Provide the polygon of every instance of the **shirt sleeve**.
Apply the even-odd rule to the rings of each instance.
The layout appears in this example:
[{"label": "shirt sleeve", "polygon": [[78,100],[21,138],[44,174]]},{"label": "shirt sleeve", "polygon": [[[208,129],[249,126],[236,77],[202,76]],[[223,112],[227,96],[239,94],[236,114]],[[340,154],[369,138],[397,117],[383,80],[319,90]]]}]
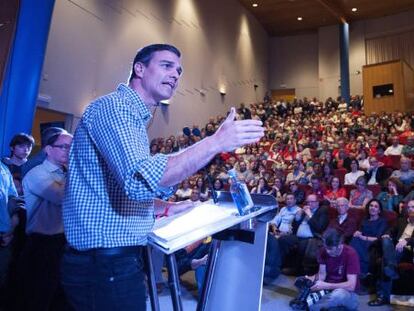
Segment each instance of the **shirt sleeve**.
[{"label": "shirt sleeve", "polygon": [[42,172],[38,170],[31,170],[25,177],[23,181],[24,192],[27,193],[29,192],[43,199],[51,202],[54,204],[58,205],[62,204],[65,188],[65,182],[59,182],[55,180],[49,175]]},{"label": "shirt sleeve", "polygon": [[150,155],[145,123],[140,116],[134,113],[129,109],[121,104],[108,103],[108,107],[102,108],[98,110],[89,126],[91,136],[114,177],[118,183],[124,190],[127,196],[135,200],[144,200],[153,199],[159,189],[158,185],[162,177],[168,161],[168,156],[160,154],[152,156]]}]

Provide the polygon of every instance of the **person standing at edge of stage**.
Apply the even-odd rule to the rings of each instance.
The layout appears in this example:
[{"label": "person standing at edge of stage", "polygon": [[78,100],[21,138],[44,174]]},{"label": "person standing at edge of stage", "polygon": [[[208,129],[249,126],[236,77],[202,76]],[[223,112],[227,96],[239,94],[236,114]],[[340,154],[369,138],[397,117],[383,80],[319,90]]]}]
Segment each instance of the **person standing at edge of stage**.
[{"label": "person standing at edge of stage", "polygon": [[146,304],[143,267],[141,253],[154,222],[154,210],[160,209],[154,202],[154,198],[164,196],[171,191],[171,187],[190,176],[208,163],[217,153],[234,150],[240,146],[257,142],[264,134],[261,121],[249,120],[235,121],[235,109],[231,108],[230,114],[214,134],[176,154],[167,155],[157,154],[150,156],[147,128],[153,115],[152,110],[163,100],[172,98],[182,72],[180,51],[174,45],[154,44],[142,48],[135,56],[128,85],[120,84],[117,90],[94,101],[85,111],[76,130],[70,154],[67,190],[63,206],[64,226],[68,244],[62,263],[62,282],[68,299],[75,310],[145,310]]}]

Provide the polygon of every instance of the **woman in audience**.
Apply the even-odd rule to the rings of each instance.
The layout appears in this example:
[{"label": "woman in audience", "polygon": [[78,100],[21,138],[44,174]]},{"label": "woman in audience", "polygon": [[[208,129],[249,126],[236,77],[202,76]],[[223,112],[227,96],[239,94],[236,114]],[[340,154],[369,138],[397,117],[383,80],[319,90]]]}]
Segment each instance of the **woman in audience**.
[{"label": "woman in audience", "polygon": [[302,163],[306,163],[308,160],[312,159],[312,155],[309,148],[305,148],[303,144],[302,143],[298,143],[297,146],[297,151],[296,156]]},{"label": "woman in audience", "polygon": [[283,196],[285,192],[285,191],[282,178],[277,177],[274,181],[274,184],[269,194],[273,195],[275,197],[279,204],[283,204],[285,201],[285,197]]},{"label": "woman in audience", "polygon": [[188,179],[186,179],[181,183],[181,187],[175,193],[179,201],[181,201],[189,199],[191,195],[192,190]]},{"label": "woman in audience", "polygon": [[376,246],[380,247],[380,243],[374,244],[387,231],[388,227],[386,219],[382,216],[382,212],[383,208],[380,201],[373,199],[368,202],[366,209],[367,215],[363,221],[361,225],[359,230],[355,232],[350,244],[357,252],[359,256],[360,260],[361,272],[362,278],[366,277],[369,271],[370,263],[370,252],[372,255],[373,250]]},{"label": "woman in audience", "polygon": [[325,199],[334,204],[339,197],[347,198],[347,196],[346,189],[342,187],[341,183],[339,178],[334,176],[329,184],[330,186],[327,191],[325,195]]},{"label": "woman in audience", "polygon": [[262,177],[258,181],[257,186],[253,187],[253,188],[251,191],[251,193],[256,194],[269,194],[270,190],[270,188],[266,179]]},{"label": "woman in audience", "polygon": [[215,179],[213,185],[215,191],[220,191],[224,190],[224,185],[222,181],[223,180],[217,179]]},{"label": "woman in audience", "polygon": [[400,204],[402,202],[403,198],[402,192],[403,186],[400,181],[396,178],[389,178],[387,182],[387,187],[386,191],[382,191],[377,195],[376,199],[381,202],[382,206],[387,210],[394,211],[398,213]]},{"label": "woman in audience", "polygon": [[350,163],[351,169],[349,173],[345,174],[345,185],[354,185],[359,177],[364,176],[365,174],[363,171],[359,170],[359,165],[358,161],[354,158],[353,158]]},{"label": "woman in audience", "polygon": [[207,185],[206,180],[202,177],[198,177],[195,185],[199,192],[200,200],[200,201],[204,201],[208,200],[209,194]]},{"label": "woman in audience", "polygon": [[358,161],[359,167],[361,170],[368,171],[370,167],[370,165],[367,152],[365,149],[361,149],[357,157]]},{"label": "woman in audience", "polygon": [[337,162],[335,158],[333,157],[332,153],[333,152],[329,150],[325,152],[325,155],[321,163],[321,165],[324,167],[327,163],[332,169],[336,169],[337,167]]},{"label": "woman in audience", "polygon": [[363,208],[366,206],[367,202],[371,200],[373,198],[373,194],[372,191],[367,188],[367,182],[364,176],[360,176],[356,181],[356,189],[351,190],[349,199],[350,205],[350,207],[355,208]]},{"label": "woman in audience", "polygon": [[321,180],[324,184],[329,185],[330,185],[333,178],[334,177],[333,172],[332,166],[328,163],[324,163],[326,164],[323,164],[323,175]]}]

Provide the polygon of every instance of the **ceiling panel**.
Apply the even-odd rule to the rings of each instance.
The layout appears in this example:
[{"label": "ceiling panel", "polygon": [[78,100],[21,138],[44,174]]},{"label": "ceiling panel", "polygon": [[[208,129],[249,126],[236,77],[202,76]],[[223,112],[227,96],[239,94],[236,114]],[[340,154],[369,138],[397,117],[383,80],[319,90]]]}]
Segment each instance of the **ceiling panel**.
[{"label": "ceiling panel", "polygon": [[[316,31],[319,27],[338,24],[342,21],[352,22],[353,21],[379,17],[398,13],[410,10],[414,10],[414,0],[314,0],[239,0],[241,4],[247,8],[258,20],[264,27],[270,36],[291,35]],[[357,12],[352,12],[353,7],[359,8]],[[258,7],[252,7],[252,3],[257,3]],[[299,16],[303,18],[302,22],[297,20]]]}]

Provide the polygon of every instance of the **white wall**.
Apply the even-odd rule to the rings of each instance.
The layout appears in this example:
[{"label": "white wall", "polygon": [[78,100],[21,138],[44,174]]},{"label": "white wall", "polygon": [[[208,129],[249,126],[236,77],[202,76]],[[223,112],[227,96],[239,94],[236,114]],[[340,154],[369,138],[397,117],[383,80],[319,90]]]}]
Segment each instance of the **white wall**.
[{"label": "white wall", "polygon": [[318,36],[316,33],[307,35],[295,36],[275,37],[270,40],[270,68],[269,89],[296,88],[296,96],[300,98],[306,96],[318,96]]},{"label": "white wall", "polygon": [[[94,0],[57,0],[55,6],[41,83],[39,92],[51,96],[52,100],[48,107],[60,111],[74,114],[76,121],[91,100],[115,89],[118,84],[127,80],[132,60],[138,48],[150,43],[170,43],[175,45],[181,50],[184,72],[176,95],[170,102],[170,107],[160,109],[155,118],[154,125],[149,129],[151,137],[176,134],[185,126],[195,124],[204,125],[211,115],[224,114],[233,105],[238,105],[241,101],[252,102],[262,98],[268,86],[268,36],[264,30],[245,8],[235,0],[222,1],[218,0],[200,1],[194,0],[112,0],[108,1]],[[226,88],[226,95],[222,98],[219,93],[219,88]],[[195,89],[204,89],[206,94],[202,97]],[[254,84],[260,85],[255,92]]]},{"label": "white wall", "polygon": [[[340,92],[338,88],[340,83],[339,25],[318,28],[318,34],[306,36],[302,35],[286,37],[277,37],[271,38],[269,88],[278,89],[285,80],[289,88],[295,88],[297,97],[306,97],[319,96],[322,101],[330,96],[334,97],[338,96]],[[366,65],[365,52],[365,40],[369,38],[407,31],[414,29],[414,10],[403,13],[364,21],[355,22],[350,25],[349,59],[350,81],[350,94],[362,94],[362,74],[357,72],[362,72],[362,66]],[[298,46],[309,45],[312,37],[311,49],[303,49],[298,51]],[[316,63],[318,70],[309,75],[309,68],[313,68]],[[318,82],[316,87],[303,88],[305,86],[312,86],[315,82],[315,75]],[[313,61],[314,64],[307,64],[307,61]],[[315,43],[317,44],[315,52]]]}]

